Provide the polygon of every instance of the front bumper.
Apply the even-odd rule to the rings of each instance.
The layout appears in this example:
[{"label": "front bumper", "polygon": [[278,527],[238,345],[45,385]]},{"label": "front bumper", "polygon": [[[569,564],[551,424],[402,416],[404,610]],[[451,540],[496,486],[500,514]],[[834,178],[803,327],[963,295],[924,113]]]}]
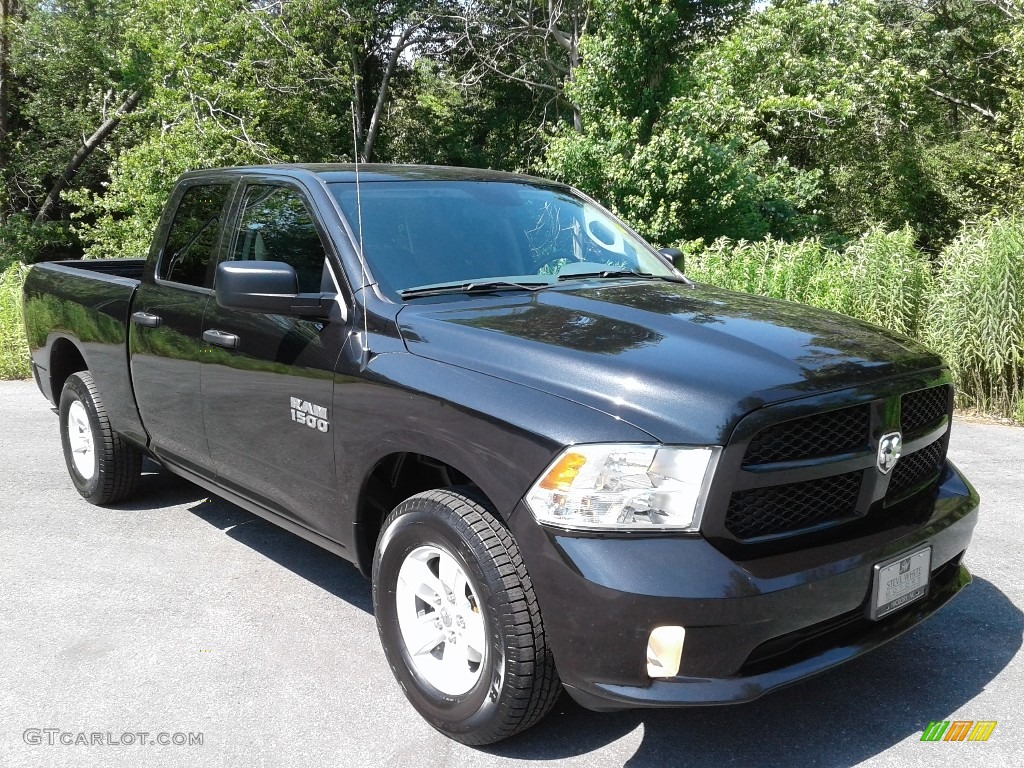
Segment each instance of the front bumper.
[{"label": "front bumper", "polygon": [[[509,521],[532,579],[560,676],[571,696],[588,709],[608,710],[638,707],[736,703],[752,700],[769,691],[822,672],[893,639],[937,611],[972,580],[961,562],[977,519],[978,495],[949,463],[926,519],[851,539],[757,559],[733,561],[701,537],[636,537],[581,535],[541,528],[522,503]],[[924,545],[932,546],[931,581],[928,595],[876,622],[867,618],[874,564]],[[646,674],[646,644],[652,628],[674,624],[687,628],[679,676],[652,681]]]}]

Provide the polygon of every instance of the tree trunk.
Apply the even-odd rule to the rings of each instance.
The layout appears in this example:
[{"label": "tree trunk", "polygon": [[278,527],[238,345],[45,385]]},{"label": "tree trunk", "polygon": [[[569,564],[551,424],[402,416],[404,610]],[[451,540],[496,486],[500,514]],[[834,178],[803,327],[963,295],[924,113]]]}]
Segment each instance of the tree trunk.
[{"label": "tree trunk", "polygon": [[374,144],[379,131],[381,118],[386,101],[390,80],[397,66],[398,60],[401,54],[409,44],[409,39],[418,26],[414,24],[406,28],[391,50],[387,65],[382,77],[377,96],[377,100],[372,114],[363,149],[363,162],[372,162]]},{"label": "tree trunk", "polygon": [[[575,78],[581,64],[579,47],[580,39],[579,20],[574,13],[573,20],[573,28],[572,33],[569,39],[569,46],[568,50],[569,58],[569,73],[566,79],[567,83],[571,83]],[[575,103],[570,102],[573,118],[573,126],[576,133],[583,134],[584,128],[582,121],[582,115],[579,109]]]},{"label": "tree trunk", "polygon": [[110,135],[125,115],[134,110],[140,101],[141,95],[137,90],[127,96],[125,100],[117,110],[102,122],[96,130],[76,151],[63,171],[54,183],[35,218],[35,224],[39,225],[48,221],[59,202],[61,193],[66,189],[80,168],[91,155]]},{"label": "tree trunk", "polygon": [[7,179],[9,161],[8,152],[8,143],[10,124],[9,104],[10,100],[10,89],[11,28],[12,20],[18,10],[17,6],[18,0],[0,0],[0,178]]},{"label": "tree trunk", "polygon": [[988,120],[993,122],[997,120],[997,115],[989,109],[972,102],[945,93],[926,85],[925,89],[933,95],[954,105],[970,109]]},{"label": "tree trunk", "polygon": [[363,74],[361,62],[355,47],[353,45],[350,52],[352,65],[353,85],[353,127],[354,133],[353,140],[355,155],[353,160],[358,162],[361,152],[359,148],[364,140],[363,117],[363,94],[362,90]]},{"label": "tree trunk", "polygon": [[14,0],[1,0],[0,5],[0,141],[6,140],[9,128],[9,109],[10,47],[11,43],[10,26]]}]

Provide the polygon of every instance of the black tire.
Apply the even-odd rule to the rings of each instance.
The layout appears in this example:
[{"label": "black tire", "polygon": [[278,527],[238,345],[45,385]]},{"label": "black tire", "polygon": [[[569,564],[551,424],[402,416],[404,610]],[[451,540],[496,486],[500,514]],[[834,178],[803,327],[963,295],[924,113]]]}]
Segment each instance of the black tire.
[{"label": "black tire", "polygon": [[[64,457],[72,482],[80,494],[93,504],[103,505],[125,500],[135,491],[141,473],[143,456],[141,452],[129,444],[117,433],[112,430],[93,378],[89,372],[83,371],[71,375],[65,382],[59,402],[59,420]],[[69,417],[73,410],[76,416],[81,414],[79,407],[84,408],[92,450],[92,471],[80,469],[76,462],[68,421],[78,424],[80,419]]]},{"label": "black tire", "polygon": [[[373,561],[373,601],[380,639],[393,672],[411,703],[434,728],[460,742],[471,745],[492,744],[529,728],[548,713],[561,693],[561,686],[547,642],[536,597],[516,543],[475,489],[460,488],[419,493],[400,504],[385,521]],[[465,693],[453,696],[432,685],[417,668],[399,626],[398,576],[407,557],[435,548],[452,557],[468,579],[473,598],[478,595],[486,645],[477,682]]]}]

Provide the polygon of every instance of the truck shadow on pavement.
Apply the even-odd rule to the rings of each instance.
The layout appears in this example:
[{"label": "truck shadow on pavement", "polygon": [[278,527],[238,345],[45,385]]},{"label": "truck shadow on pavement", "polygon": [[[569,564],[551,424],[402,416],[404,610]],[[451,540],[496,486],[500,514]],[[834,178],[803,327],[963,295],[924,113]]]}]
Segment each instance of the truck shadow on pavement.
[{"label": "truck shadow on pavement", "polygon": [[[766,766],[789,765],[852,766],[882,752],[907,738],[916,739],[931,720],[944,720],[974,699],[1019,652],[1024,634],[1024,614],[991,582],[976,577],[972,585],[934,617],[885,647],[820,676],[779,691],[748,704],[708,708],[590,713],[564,695],[550,717],[518,738],[487,748],[491,754],[530,760],[548,760],[584,754],[624,737],[642,725],[643,733],[639,748],[625,766]],[[1006,712],[969,711],[966,718],[997,721]]]},{"label": "truck shadow on pavement", "polygon": [[147,457],[143,461],[143,468],[137,491],[130,500],[118,503],[108,508],[127,511],[142,511],[187,504],[206,498],[210,494],[200,487],[177,476],[164,469]]},{"label": "truck shadow on pavement", "polygon": [[144,463],[139,489],[133,500],[112,505],[109,509],[128,511],[154,510],[173,506],[190,505],[189,510],[200,519],[319,587],[372,615],[371,584],[354,566],[336,555],[253,514],[160,467],[147,458]]},{"label": "truck shadow on pavement", "polygon": [[310,542],[240,508],[216,496],[211,496],[194,485],[199,490],[201,501],[189,509],[194,515],[217,528],[233,539],[249,547],[315,585],[369,614],[373,613],[370,583],[354,566],[336,555]]}]

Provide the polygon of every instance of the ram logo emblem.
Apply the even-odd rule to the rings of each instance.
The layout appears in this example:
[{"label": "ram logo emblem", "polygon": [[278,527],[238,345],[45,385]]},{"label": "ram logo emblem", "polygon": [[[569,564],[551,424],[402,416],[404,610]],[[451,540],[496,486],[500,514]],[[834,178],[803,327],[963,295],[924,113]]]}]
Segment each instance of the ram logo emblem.
[{"label": "ram logo emblem", "polygon": [[880,472],[884,474],[888,474],[896,464],[902,453],[903,444],[901,433],[896,432],[883,435],[879,442],[876,464]]}]

